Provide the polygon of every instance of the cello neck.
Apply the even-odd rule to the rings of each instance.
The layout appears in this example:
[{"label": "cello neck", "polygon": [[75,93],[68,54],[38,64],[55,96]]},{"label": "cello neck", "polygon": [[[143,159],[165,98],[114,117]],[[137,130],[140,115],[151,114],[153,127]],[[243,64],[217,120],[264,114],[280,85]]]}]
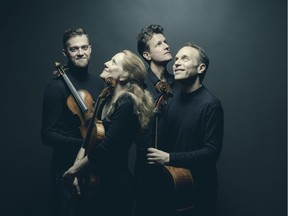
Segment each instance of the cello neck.
[{"label": "cello neck", "polygon": [[154,111],[155,116],[154,133],[154,148],[158,148],[158,130],[159,116],[163,107],[163,105],[167,102],[168,98],[173,96],[170,86],[167,82],[163,81],[160,81],[156,83],[155,87],[158,92],[161,93],[160,95],[155,102],[155,106]]}]

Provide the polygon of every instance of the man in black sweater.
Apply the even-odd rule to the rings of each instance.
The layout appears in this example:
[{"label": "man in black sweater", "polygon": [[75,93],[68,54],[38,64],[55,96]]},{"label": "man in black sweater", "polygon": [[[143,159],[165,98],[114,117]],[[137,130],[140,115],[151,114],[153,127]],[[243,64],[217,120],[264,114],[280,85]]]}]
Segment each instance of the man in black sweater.
[{"label": "man in black sweater", "polygon": [[182,90],[169,100],[167,106],[162,114],[159,129],[159,149],[149,147],[147,157],[148,163],[189,169],[192,174],[194,183],[194,193],[192,190],[189,196],[193,197],[193,214],[189,213],[194,216],[212,216],[216,215],[216,206],[218,186],[216,164],[221,150],[223,135],[223,110],[220,100],[213,95],[203,84],[203,80],[209,64],[209,60],[203,49],[194,44],[188,44],[179,50],[176,56],[173,68],[175,79],[182,85]]},{"label": "man in black sweater", "polygon": [[[74,107],[78,107],[79,103],[75,101],[71,91],[71,86],[64,81],[64,77],[59,74],[50,81],[45,90],[43,98],[42,123],[41,133],[43,144],[53,147],[53,153],[51,167],[51,180],[55,206],[55,216],[72,216],[76,215],[75,210],[77,203],[75,194],[80,193],[79,188],[74,195],[67,188],[62,177],[63,173],[73,164],[77,154],[82,144],[84,134],[80,132],[81,121],[85,121],[90,118],[84,118],[85,114],[77,111]],[[81,28],[69,29],[63,34],[63,55],[67,57],[68,63],[63,69],[64,75],[66,75],[76,90],[86,90],[81,93],[77,93],[83,100],[87,107],[93,107],[96,100],[101,91],[104,86],[101,79],[87,72],[91,54],[91,47],[87,33]],[[90,109],[85,116],[89,117],[89,112],[94,111]],[[78,111],[82,111],[80,107]]]},{"label": "man in black sweater", "polygon": [[140,56],[147,62],[149,66],[146,79],[147,89],[150,92],[155,100],[162,94],[155,88],[156,83],[160,81],[164,81],[169,84],[173,92],[176,92],[179,87],[174,81],[174,75],[168,72],[167,68],[167,64],[173,59],[171,54],[169,45],[164,34],[164,30],[161,25],[151,24],[151,25],[143,27],[138,35],[137,42],[137,49]]},{"label": "man in black sweater", "polygon": [[[146,78],[147,90],[151,93],[156,104],[159,98],[162,96],[163,92],[157,87],[160,82],[166,84],[163,85],[164,89],[167,84],[171,95],[180,90],[180,86],[175,82],[173,74],[168,72],[167,68],[167,64],[172,60],[172,56],[170,52],[170,48],[165,36],[163,27],[161,25],[151,24],[151,25],[143,27],[139,33],[137,39],[137,49],[140,56],[148,63],[149,67],[147,71]],[[140,216],[166,214],[163,209],[166,204],[163,198],[164,194],[161,191],[151,198],[151,191],[155,191],[155,190],[161,182],[156,182],[157,178],[154,178],[158,172],[158,167],[148,165],[146,161],[147,148],[151,146],[155,147],[156,124],[155,115],[152,119],[149,135],[145,140],[136,140],[136,146],[137,154],[135,170],[137,194],[136,199],[136,211],[135,215]],[[160,111],[156,113],[158,120],[161,118]]]}]

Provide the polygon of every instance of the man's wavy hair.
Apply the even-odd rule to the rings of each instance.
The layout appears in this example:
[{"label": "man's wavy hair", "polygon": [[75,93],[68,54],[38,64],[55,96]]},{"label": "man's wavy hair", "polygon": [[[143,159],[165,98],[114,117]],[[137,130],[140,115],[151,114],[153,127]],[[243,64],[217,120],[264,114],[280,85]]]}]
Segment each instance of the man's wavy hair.
[{"label": "man's wavy hair", "polygon": [[[138,35],[137,40],[137,50],[139,54],[139,55],[143,57],[143,52],[149,50],[148,42],[153,36],[153,34],[163,34],[164,29],[163,28],[161,25],[152,24],[148,26],[145,26]],[[143,59],[146,61],[147,61],[145,58]]]}]

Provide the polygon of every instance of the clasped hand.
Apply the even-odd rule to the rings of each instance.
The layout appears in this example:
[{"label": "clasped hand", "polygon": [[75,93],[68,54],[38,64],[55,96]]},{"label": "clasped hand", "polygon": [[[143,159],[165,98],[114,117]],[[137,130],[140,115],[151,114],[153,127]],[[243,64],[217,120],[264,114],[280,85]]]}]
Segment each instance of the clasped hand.
[{"label": "clasped hand", "polygon": [[165,152],[155,148],[148,148],[147,159],[148,164],[158,164],[163,165],[169,163],[170,159],[170,157],[169,153]]},{"label": "clasped hand", "polygon": [[71,186],[71,190],[72,194],[75,194],[80,195],[80,193],[81,193],[79,184],[78,179],[76,176],[76,172],[75,171],[74,166],[70,167],[63,175],[63,179],[64,178],[68,186]]}]

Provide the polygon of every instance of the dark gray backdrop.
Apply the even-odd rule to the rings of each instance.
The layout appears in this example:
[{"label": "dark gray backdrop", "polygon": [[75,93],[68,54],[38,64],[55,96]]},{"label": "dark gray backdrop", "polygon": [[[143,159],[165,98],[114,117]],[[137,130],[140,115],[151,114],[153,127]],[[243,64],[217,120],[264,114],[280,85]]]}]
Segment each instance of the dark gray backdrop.
[{"label": "dark gray backdrop", "polygon": [[223,149],[218,165],[220,186],[219,207],[222,216],[253,216],[257,215],[268,216],[286,216],[287,173],[286,148],[287,132],[287,88],[287,2],[283,0],[153,0],[44,1],[28,1],[11,1],[1,8],[1,54],[2,58],[1,84],[2,138],[0,156],[1,164],[0,179],[1,187],[1,211],[7,211],[3,215],[50,215],[51,195],[49,189],[49,174],[51,149],[41,143],[40,132],[42,101],[42,93],[53,69],[54,61],[64,62],[65,58],[61,55],[63,30],[72,27],[84,27],[90,35],[93,48],[91,72],[99,74],[103,67],[103,63],[116,53],[124,49],[129,49],[136,52],[136,35],[143,26],[155,23],[163,26],[173,54],[187,41],[195,42],[204,48],[211,59],[211,63],[204,84],[221,99],[225,113],[225,131]]}]

